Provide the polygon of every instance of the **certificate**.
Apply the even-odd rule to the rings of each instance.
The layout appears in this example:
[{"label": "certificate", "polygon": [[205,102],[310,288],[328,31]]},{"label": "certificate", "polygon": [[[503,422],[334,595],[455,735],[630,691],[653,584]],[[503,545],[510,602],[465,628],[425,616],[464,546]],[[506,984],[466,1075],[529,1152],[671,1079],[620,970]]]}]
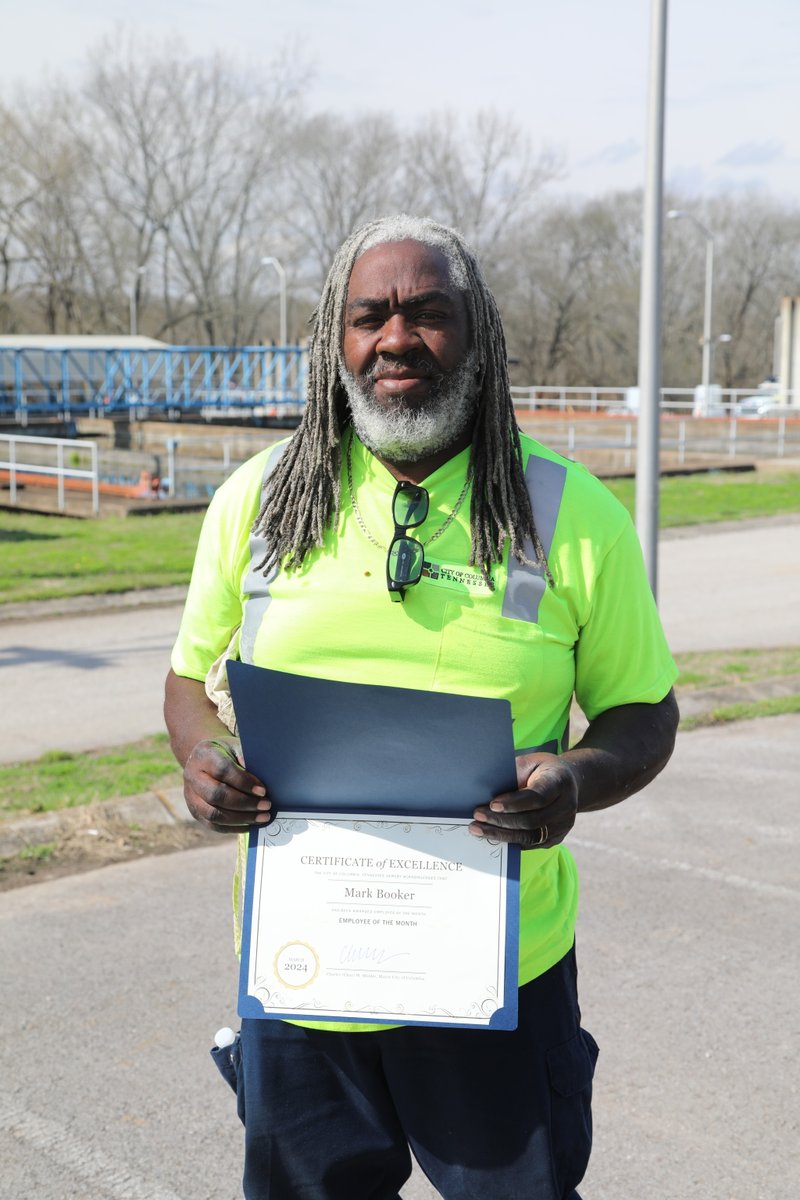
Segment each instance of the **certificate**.
[{"label": "certificate", "polygon": [[240,1016],[308,1020],[443,1025],[489,1029],[516,1028],[517,1006],[519,847],[468,834],[469,818],[359,816],[314,812],[291,812],[251,831],[246,884],[239,1000]]}]

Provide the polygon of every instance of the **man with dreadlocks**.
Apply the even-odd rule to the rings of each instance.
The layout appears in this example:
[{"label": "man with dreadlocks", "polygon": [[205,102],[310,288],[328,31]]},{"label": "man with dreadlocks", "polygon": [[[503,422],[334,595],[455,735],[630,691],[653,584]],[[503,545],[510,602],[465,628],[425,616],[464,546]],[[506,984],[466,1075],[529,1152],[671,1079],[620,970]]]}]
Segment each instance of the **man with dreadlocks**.
[{"label": "man with dreadlocks", "polygon": [[[296,435],[245,464],[219,489],[209,507],[167,686],[166,715],[191,814],[211,829],[236,833],[270,820],[270,800],[261,782],[241,766],[239,744],[221,723],[208,675],[222,654],[305,676],[509,699],[513,714],[519,789],[475,810],[469,832],[522,845],[518,1028],[514,1032],[244,1019],[240,1036],[239,1101],[245,1120],[244,1196],[249,1200],[395,1200],[410,1171],[409,1147],[445,1200],[577,1199],[591,1143],[590,1095],[597,1046],[580,1025],[573,944],[577,898],[576,866],[564,842],[578,814],[609,807],[646,785],[670,758],[678,719],[671,685],[676,673],[661,630],[632,524],[621,506],[588,472],[521,434],[514,421],[501,320],[478,263],[459,235],[430,221],[399,215],[367,224],[341,246],[322,293],[310,346],[307,406]],[[574,696],[590,722],[579,743],[568,749],[568,717]],[[415,538],[392,538],[398,498]]]}]

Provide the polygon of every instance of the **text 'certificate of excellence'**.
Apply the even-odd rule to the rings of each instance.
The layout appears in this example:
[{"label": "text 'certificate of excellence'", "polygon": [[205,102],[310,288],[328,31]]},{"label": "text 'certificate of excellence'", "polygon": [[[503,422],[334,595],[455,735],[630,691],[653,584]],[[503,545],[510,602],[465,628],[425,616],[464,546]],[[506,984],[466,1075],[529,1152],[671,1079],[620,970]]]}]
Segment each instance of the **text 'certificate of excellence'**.
[{"label": "text 'certificate of excellence'", "polygon": [[315,812],[282,813],[269,826],[252,830],[246,883],[239,1005],[240,1016],[456,1026],[491,1029],[517,1027],[518,908],[519,848],[468,834],[469,819],[414,816],[355,816]]}]

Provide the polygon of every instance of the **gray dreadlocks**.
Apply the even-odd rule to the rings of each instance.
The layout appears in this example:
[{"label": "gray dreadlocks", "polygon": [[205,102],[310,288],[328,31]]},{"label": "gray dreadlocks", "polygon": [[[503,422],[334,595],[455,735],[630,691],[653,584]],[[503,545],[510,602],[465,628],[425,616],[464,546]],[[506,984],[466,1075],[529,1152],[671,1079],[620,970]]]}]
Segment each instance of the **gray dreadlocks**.
[{"label": "gray dreadlocks", "polygon": [[[346,296],[353,264],[361,254],[382,243],[413,240],[440,250],[447,257],[452,283],[464,294],[478,367],[478,401],[469,466],[472,481],[470,561],[489,579],[492,562],[501,561],[507,537],[516,560],[541,567],[552,584],[552,578],[535,524],[523,473],[520,441],[509,388],[505,339],[497,306],[475,256],[458,233],[431,220],[402,214],[372,221],[354,232],[341,246],[334,259],[314,315],[309,350],[307,402],[301,422],[270,478],[253,530],[265,538],[269,550],[261,566],[265,574],[282,562],[289,568],[299,566],[310,548],[322,544],[327,524],[338,519],[340,496],[341,440],[348,418],[346,395],[340,380],[341,344]],[[526,538],[533,545],[535,564],[527,557],[524,549]]]}]

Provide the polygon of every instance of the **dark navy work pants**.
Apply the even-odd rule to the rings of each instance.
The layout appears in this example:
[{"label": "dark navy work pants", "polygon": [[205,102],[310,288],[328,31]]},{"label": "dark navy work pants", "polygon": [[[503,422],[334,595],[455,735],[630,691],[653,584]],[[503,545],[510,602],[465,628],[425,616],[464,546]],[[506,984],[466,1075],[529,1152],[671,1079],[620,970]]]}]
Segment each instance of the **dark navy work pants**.
[{"label": "dark navy work pants", "polygon": [[550,970],[519,990],[519,1026],[514,1032],[408,1027],[368,1034],[313,1031],[273,1020],[244,1019],[237,1063],[239,1113],[245,1124],[244,1200],[395,1200],[411,1169],[409,1144],[426,1175],[446,1200],[580,1200],[575,1189],[584,1175],[591,1147],[591,1082],[598,1049],[590,1034],[580,1029],[574,950]]}]

